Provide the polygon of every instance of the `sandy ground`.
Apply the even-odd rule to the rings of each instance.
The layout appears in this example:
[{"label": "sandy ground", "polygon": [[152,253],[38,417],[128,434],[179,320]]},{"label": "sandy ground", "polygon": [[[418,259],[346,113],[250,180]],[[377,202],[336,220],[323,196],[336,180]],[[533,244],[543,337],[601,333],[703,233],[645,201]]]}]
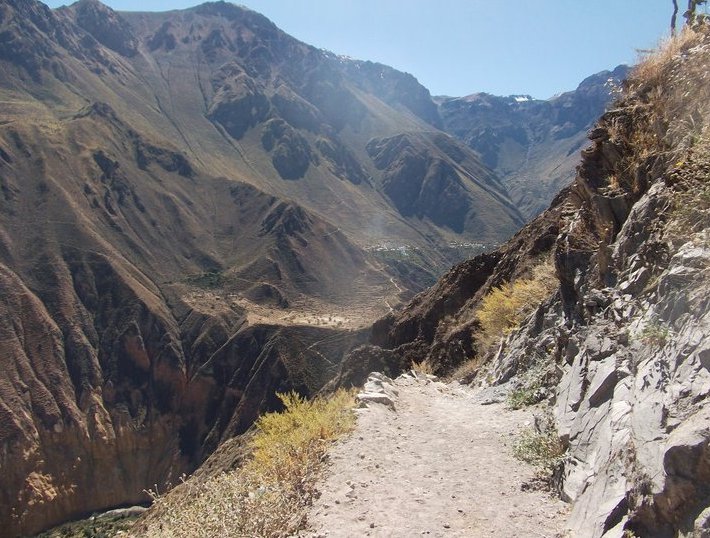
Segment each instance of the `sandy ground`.
[{"label": "sandy ground", "polygon": [[533,421],[530,410],[509,411],[500,403],[482,405],[482,397],[470,388],[408,377],[396,379],[395,412],[378,403],[358,411],[358,422],[354,434],[334,447],[327,475],[320,489],[322,493],[309,514],[310,532],[303,535],[313,537],[403,537],[414,536],[447,537],[561,537],[567,508],[565,504],[544,491],[522,491],[521,486],[533,478],[535,470],[513,458],[511,447],[518,430]]}]

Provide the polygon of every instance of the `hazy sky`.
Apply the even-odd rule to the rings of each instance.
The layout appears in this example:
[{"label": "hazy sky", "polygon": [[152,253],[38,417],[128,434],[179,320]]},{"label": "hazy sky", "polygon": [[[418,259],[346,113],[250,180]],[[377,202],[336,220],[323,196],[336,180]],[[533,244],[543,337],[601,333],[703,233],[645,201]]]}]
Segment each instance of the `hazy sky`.
[{"label": "hazy sky", "polygon": [[[671,12],[671,0],[305,0],[243,0],[238,3],[264,14],[286,32],[312,45],[357,58],[381,62],[412,74],[434,94],[461,96],[480,91],[498,94],[526,93],[541,98],[572,89],[586,76],[622,63],[631,63],[638,57],[637,50],[651,48],[667,33]],[[198,4],[202,0],[102,0],[116,10],[158,11],[183,8]],[[47,3],[52,7],[72,2],[68,0],[53,0]]]}]

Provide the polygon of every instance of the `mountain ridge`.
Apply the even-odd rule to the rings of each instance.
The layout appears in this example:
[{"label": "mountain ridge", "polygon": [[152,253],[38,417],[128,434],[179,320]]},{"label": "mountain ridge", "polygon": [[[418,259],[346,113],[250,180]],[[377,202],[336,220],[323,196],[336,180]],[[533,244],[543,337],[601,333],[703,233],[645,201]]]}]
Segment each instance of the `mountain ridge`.
[{"label": "mountain ridge", "polygon": [[[0,437],[9,465],[1,480],[0,525],[10,535],[32,533],[87,512],[147,501],[146,490],[171,483],[195,469],[222,441],[247,429],[263,410],[278,408],[277,390],[313,394],[326,382],[343,352],[363,340],[362,325],[426,283],[434,271],[450,262],[438,246],[461,235],[431,223],[425,213],[405,218],[378,189],[379,175],[364,147],[375,131],[380,136],[412,131],[418,152],[428,153],[432,128],[408,110],[400,112],[346,80],[323,54],[284,35],[264,18],[221,4],[166,15],[142,14],[135,23],[94,1],[52,11],[34,0],[4,0],[0,5],[0,89],[3,120],[0,129],[0,270],[2,281],[2,349],[8,363],[0,381]],[[491,175],[464,146],[460,148],[474,168],[469,172],[440,150],[437,158],[451,167],[443,180],[463,185],[462,192],[475,207],[472,190],[485,195]],[[418,260],[378,257],[370,250],[386,240],[418,247]],[[522,223],[515,208],[501,206],[511,230]],[[271,72],[269,56],[280,53],[283,72]],[[285,63],[286,52],[305,62],[310,71]],[[300,96],[287,82],[323,105],[319,108]],[[241,37],[243,58],[231,50]],[[488,241],[506,233],[493,227]],[[222,9],[231,20],[209,14]]]},{"label": "mountain ridge", "polygon": [[535,217],[545,209],[556,193],[573,180],[579,152],[587,142],[587,132],[619,89],[629,70],[628,66],[620,65],[613,70],[596,73],[583,80],[575,90],[559,94],[549,99],[542,100],[520,95],[500,96],[478,93],[458,98],[436,97],[445,130],[468,145],[481,156],[483,163],[495,171],[511,194],[514,201],[528,219]]}]

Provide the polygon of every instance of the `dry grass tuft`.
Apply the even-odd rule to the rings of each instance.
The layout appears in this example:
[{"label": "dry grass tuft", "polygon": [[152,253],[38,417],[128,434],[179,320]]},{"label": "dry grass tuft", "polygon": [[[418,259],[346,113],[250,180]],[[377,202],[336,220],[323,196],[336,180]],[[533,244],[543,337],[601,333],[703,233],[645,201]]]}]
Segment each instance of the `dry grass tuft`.
[{"label": "dry grass tuft", "polygon": [[629,84],[634,85],[639,84],[661,86],[666,83],[665,75],[668,67],[680,54],[698,44],[700,33],[686,26],[674,36],[664,39],[655,50],[643,51],[629,78]]},{"label": "dry grass tuft", "polygon": [[[643,56],[640,62],[633,69],[626,83],[624,95],[619,103],[621,113],[616,117],[611,113],[608,127],[612,140],[626,147],[624,153],[628,155],[626,166],[622,167],[621,177],[615,177],[616,182],[633,191],[638,191],[638,170],[648,166],[649,160],[661,158],[667,163],[683,162],[702,142],[702,134],[705,130],[710,116],[710,28],[706,25],[698,25],[691,29],[687,27],[674,37],[668,39],[656,50]],[[625,106],[633,106],[632,115],[623,113]]]},{"label": "dry grass tuft", "polygon": [[479,348],[479,355],[483,355],[521,323],[557,286],[557,281],[554,274],[554,269],[551,262],[546,261],[533,268],[531,278],[522,278],[493,289],[482,299],[481,304],[476,314],[480,327],[480,331],[476,336]]},{"label": "dry grass tuft", "polygon": [[419,362],[413,362],[411,367],[416,373],[424,375],[434,375],[434,368],[431,362],[427,359]]},{"label": "dry grass tuft", "polygon": [[461,383],[471,383],[475,380],[483,365],[483,359],[481,355],[467,360],[455,368],[447,377],[448,380],[455,380]]},{"label": "dry grass tuft", "polygon": [[256,423],[257,432],[251,442],[252,456],[242,468],[201,482],[186,481],[181,487],[180,495],[153,495],[159,516],[151,519],[135,536],[147,537],[202,538],[214,538],[226,536],[283,537],[292,535],[305,526],[305,513],[315,494],[315,485],[329,444],[354,428],[354,397],[351,391],[339,391],[330,397],[308,401],[294,393],[279,395],[286,408],[284,412],[264,415]]}]

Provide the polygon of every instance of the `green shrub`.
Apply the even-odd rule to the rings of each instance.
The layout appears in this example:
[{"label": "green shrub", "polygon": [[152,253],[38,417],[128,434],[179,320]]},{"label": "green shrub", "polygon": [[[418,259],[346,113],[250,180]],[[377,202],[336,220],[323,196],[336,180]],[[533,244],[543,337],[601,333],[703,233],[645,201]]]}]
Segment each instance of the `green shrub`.
[{"label": "green shrub", "polygon": [[411,367],[416,373],[424,375],[434,375],[434,369],[432,363],[427,359],[419,362],[413,362]]},{"label": "green shrub", "polygon": [[538,429],[527,428],[521,431],[513,446],[513,455],[518,459],[534,466],[537,470],[539,477],[546,480],[550,480],[563,461],[565,452],[565,448],[557,433],[553,419],[548,416],[539,420]]},{"label": "green shrub", "polygon": [[649,345],[659,347],[663,347],[669,339],[670,331],[668,327],[656,321],[648,324],[644,327],[640,334],[641,341]]},{"label": "green shrub", "polygon": [[530,386],[526,386],[518,389],[515,389],[509,394],[506,402],[509,408],[514,409],[520,409],[527,406],[533,405],[541,401],[540,392],[542,385],[540,384]]},{"label": "green shrub", "polygon": [[518,409],[538,403],[546,398],[549,393],[547,388],[557,385],[559,377],[553,358],[552,354],[537,354],[531,363],[527,365],[527,369],[521,374],[517,385],[508,395],[506,403],[510,409]]}]

